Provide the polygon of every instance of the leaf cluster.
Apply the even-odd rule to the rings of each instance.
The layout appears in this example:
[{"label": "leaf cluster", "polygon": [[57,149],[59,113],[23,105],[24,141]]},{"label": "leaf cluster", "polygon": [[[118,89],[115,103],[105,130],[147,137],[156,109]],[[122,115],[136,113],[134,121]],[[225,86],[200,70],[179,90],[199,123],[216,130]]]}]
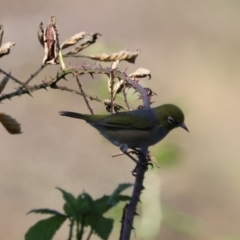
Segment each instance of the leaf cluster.
[{"label": "leaf cluster", "polygon": [[[57,231],[65,221],[70,222],[70,226],[69,231],[68,240],[75,239],[79,240],[83,239],[83,235],[90,229],[88,235],[86,239],[89,240],[94,233],[101,238],[100,239],[104,240],[108,239],[113,228],[113,224],[114,220],[110,218],[106,218],[104,215],[106,212],[115,206],[122,201],[124,202],[130,200],[130,197],[126,195],[121,195],[121,192],[133,185],[127,183],[123,184],[119,184],[118,186],[111,195],[105,195],[95,200],[88,194],[84,192],[79,195],[75,197],[70,193],[60,188],[56,188],[62,193],[63,198],[65,202],[63,206],[64,213],[61,213],[55,210],[45,208],[32,210],[28,213],[49,214],[54,216],[39,221],[30,228],[25,235],[25,240],[51,240],[54,236]],[[75,238],[74,235],[74,230],[75,232]]]}]

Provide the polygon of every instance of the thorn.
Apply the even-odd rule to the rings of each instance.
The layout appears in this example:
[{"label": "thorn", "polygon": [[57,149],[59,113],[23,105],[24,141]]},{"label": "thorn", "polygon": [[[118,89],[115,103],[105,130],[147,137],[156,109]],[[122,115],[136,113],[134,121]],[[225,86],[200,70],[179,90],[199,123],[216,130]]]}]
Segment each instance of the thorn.
[{"label": "thorn", "polygon": [[66,81],[68,81],[66,78],[65,74],[62,78]]},{"label": "thorn", "polygon": [[47,84],[44,79],[43,81],[42,79],[43,87],[46,91],[47,89]]},{"label": "thorn", "polygon": [[137,93],[138,92],[135,88],[135,92],[134,90],[133,95]]},{"label": "thorn", "polygon": [[87,70],[87,67],[83,64],[82,66],[85,71]]},{"label": "thorn", "polygon": [[93,79],[94,79],[93,72],[89,72],[89,73],[92,78]]},{"label": "thorn", "polygon": [[30,92],[29,89],[27,93],[27,94],[32,97],[33,97]]},{"label": "thorn", "polygon": [[1,95],[7,98],[7,99],[11,100],[11,97],[7,94],[3,94]]},{"label": "thorn", "polygon": [[140,216],[135,210],[134,215],[139,216]]}]

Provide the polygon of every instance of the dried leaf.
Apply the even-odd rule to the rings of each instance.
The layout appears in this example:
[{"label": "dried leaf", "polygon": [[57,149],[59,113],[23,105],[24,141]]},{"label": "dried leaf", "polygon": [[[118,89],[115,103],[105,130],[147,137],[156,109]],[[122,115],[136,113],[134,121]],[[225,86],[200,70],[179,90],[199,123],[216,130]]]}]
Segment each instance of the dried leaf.
[{"label": "dried leaf", "polygon": [[8,42],[4,44],[0,47],[0,58],[4,56],[4,55],[8,55],[10,52],[10,48],[16,44],[13,42]]},{"label": "dried leaf", "polygon": [[20,124],[14,119],[10,116],[3,113],[0,113],[0,121],[7,131],[11,134],[19,134],[21,133]]},{"label": "dried leaf", "polygon": [[98,36],[102,36],[101,35],[100,33],[93,33],[89,34],[85,34],[83,40],[82,38],[78,46],[72,49],[64,55],[73,55],[77,53],[78,53],[84,49],[88,47],[96,42]]},{"label": "dried leaf", "polygon": [[58,64],[58,42],[56,24],[55,26],[56,21],[54,17],[55,16],[51,16],[51,21],[49,25],[45,28],[44,33],[44,37],[43,35],[44,41],[44,45],[45,55],[43,60],[43,64]]},{"label": "dried leaf", "polygon": [[118,81],[115,85],[113,90],[114,92],[114,96],[115,98],[116,94],[120,93],[122,90],[124,86],[124,79],[123,81],[122,79]]},{"label": "dried leaf", "polygon": [[140,50],[138,50],[135,52],[131,52],[127,50],[124,50],[117,53],[106,54],[106,53],[101,54],[97,54],[88,56],[82,56],[88,58],[89,58],[93,60],[102,61],[118,61],[116,60],[122,61],[124,60],[130,63],[135,63],[135,61],[136,57],[140,54]]},{"label": "dried leaf", "polygon": [[[7,76],[5,76],[0,83],[0,92],[1,94],[4,89],[9,79],[9,77]],[[11,75],[11,73],[8,74]]]},{"label": "dried leaf", "polygon": [[64,41],[62,45],[61,44],[61,49],[64,49],[68,47],[76,44],[79,40],[83,39],[86,33],[87,32],[81,32],[79,33],[78,33]]},{"label": "dried leaf", "polygon": [[38,33],[37,31],[39,41],[42,46],[44,47],[44,36],[43,23],[41,22],[39,26]]},{"label": "dried leaf", "polygon": [[111,67],[112,69],[113,70],[118,68],[120,62],[119,61],[118,59],[117,61],[113,62]]},{"label": "dried leaf", "polygon": [[140,68],[138,69],[133,73],[128,76],[131,78],[142,78],[149,77],[147,78],[151,79],[151,74],[149,70],[148,69]]},{"label": "dried leaf", "polygon": [[3,25],[0,25],[0,45],[1,47],[3,37],[4,31]]}]

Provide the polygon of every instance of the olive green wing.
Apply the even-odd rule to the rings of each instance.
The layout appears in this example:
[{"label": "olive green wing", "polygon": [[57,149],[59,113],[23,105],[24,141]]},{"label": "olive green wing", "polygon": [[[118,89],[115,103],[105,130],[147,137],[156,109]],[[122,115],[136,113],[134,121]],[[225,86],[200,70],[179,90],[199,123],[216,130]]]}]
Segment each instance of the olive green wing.
[{"label": "olive green wing", "polygon": [[152,117],[136,114],[129,114],[129,112],[127,113],[122,113],[110,115],[95,115],[95,117],[93,121],[87,121],[90,123],[94,125],[104,126],[107,127],[113,128],[132,129],[148,129],[156,126],[157,124],[156,119]]}]

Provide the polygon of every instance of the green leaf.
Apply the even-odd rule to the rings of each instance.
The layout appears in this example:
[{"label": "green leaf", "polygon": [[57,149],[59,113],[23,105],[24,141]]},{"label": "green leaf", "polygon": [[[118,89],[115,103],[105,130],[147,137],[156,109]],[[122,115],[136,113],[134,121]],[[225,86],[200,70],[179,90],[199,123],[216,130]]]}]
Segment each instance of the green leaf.
[{"label": "green leaf", "polygon": [[101,215],[108,211],[110,209],[115,206],[121,201],[128,201],[132,198],[126,195],[120,195],[114,198],[114,201],[110,201],[110,196],[108,196],[104,195],[103,197],[96,200],[95,201],[97,212]]},{"label": "green leaf", "polygon": [[96,207],[99,214],[101,215],[108,211],[109,209],[113,207],[121,201],[126,201],[130,200],[130,197],[125,195],[120,195],[121,192],[133,185],[134,184],[126,183],[124,184],[119,184],[117,188],[114,191],[111,196],[105,195],[104,196],[100,198],[95,200]]},{"label": "green leaf", "polygon": [[56,188],[63,194],[63,197],[66,203],[65,203],[63,208],[65,213],[70,217],[74,217],[76,220],[77,216],[77,209],[78,211],[77,205],[77,201],[73,195],[60,188]]},{"label": "green leaf", "polygon": [[31,227],[25,235],[25,240],[51,240],[56,232],[60,227],[66,219],[68,217],[61,215],[57,215],[40,221]]},{"label": "green leaf", "polygon": [[133,184],[127,183],[123,184],[119,184],[117,188],[114,191],[110,197],[108,201],[109,204],[117,205],[115,204],[119,201],[117,201],[117,197],[119,196],[121,192],[130,187],[134,185]]},{"label": "green leaf", "polygon": [[80,212],[83,213],[90,211],[93,211],[91,210],[95,209],[95,203],[91,196],[89,194],[85,193],[81,194],[77,197],[77,205]]},{"label": "green leaf", "polygon": [[32,213],[48,214],[54,215],[58,215],[65,216],[65,215],[55,210],[50,209],[46,209],[46,208],[44,209],[34,209],[28,212],[27,214]]},{"label": "green leaf", "polygon": [[113,219],[106,218],[102,216],[101,218],[100,216],[98,223],[97,221],[97,225],[94,227],[94,231],[102,240],[106,240],[108,239],[113,228],[113,221],[114,223]]}]

